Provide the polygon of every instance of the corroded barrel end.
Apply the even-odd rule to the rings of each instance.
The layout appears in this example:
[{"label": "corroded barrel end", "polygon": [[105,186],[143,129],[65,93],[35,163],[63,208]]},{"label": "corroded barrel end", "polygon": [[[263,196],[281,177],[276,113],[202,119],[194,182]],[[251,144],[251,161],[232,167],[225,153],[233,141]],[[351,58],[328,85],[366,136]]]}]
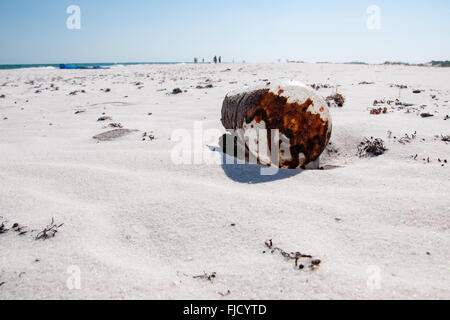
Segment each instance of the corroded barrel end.
[{"label": "corroded barrel end", "polygon": [[[247,88],[229,93],[224,100],[222,110],[222,123],[226,129],[236,132],[237,137],[245,144],[248,151],[256,157],[261,164],[276,166],[281,168],[298,169],[317,159],[326,147],[331,136],[332,124],[330,112],[326,102],[314,91],[302,84],[293,82],[283,83],[268,83],[263,85]],[[261,131],[261,129],[267,131],[267,137],[260,135],[249,134],[250,131]],[[278,130],[277,142],[274,140],[270,130]],[[261,150],[269,150],[270,156],[264,155]],[[274,158],[275,153],[280,156]]]}]

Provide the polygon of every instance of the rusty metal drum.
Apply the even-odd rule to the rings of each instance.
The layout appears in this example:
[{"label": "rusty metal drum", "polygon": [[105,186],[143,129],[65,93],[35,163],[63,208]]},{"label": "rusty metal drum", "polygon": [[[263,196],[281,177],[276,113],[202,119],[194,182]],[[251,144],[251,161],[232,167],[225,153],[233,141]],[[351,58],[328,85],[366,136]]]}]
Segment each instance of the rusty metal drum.
[{"label": "rusty metal drum", "polygon": [[[275,83],[268,82],[258,86],[245,88],[231,92],[224,99],[222,109],[222,123],[226,129],[234,133],[237,137],[246,147],[246,151],[253,155],[261,164],[290,169],[299,169],[318,159],[328,143],[332,133],[332,122],[330,112],[325,100],[314,91],[305,85],[297,82]],[[271,137],[258,136],[256,143],[249,143],[245,136],[248,131],[264,129],[268,136],[272,130],[278,130],[278,147]],[[262,156],[260,151],[262,147],[273,153],[276,147],[278,156],[275,162],[272,157]]]}]

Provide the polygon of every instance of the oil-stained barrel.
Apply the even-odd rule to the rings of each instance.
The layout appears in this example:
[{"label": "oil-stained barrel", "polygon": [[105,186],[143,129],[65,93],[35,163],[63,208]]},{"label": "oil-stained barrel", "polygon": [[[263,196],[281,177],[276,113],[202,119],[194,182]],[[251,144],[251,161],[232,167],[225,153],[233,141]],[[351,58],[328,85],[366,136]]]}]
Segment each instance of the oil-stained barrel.
[{"label": "oil-stained barrel", "polygon": [[[314,91],[303,84],[294,82],[280,83],[272,83],[268,82],[265,84],[234,91],[228,94],[223,101],[222,112],[222,123],[227,130],[234,132],[252,155],[262,164],[291,169],[298,169],[317,159],[326,147],[331,136],[332,128],[332,122],[329,109],[325,100]],[[275,154],[276,142],[270,135],[273,129],[278,129],[278,156],[275,162],[273,157],[261,156],[261,147],[266,148],[270,153]],[[268,136],[258,135],[255,143],[249,143],[246,133],[250,130],[257,131],[264,128]]]}]

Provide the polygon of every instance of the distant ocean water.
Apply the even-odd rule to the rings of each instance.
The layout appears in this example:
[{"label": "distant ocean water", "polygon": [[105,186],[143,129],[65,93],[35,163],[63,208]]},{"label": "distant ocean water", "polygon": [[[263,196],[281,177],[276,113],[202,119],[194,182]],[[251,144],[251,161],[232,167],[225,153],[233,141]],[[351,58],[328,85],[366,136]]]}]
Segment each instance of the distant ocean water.
[{"label": "distant ocean water", "polygon": [[[68,63],[73,65],[82,66],[108,66],[125,65],[123,66],[130,65],[139,65],[143,64],[147,65],[158,64],[179,64],[183,62],[128,62],[126,63]],[[27,68],[41,68],[50,67],[59,68],[60,64],[6,64],[4,65],[0,65],[0,70],[16,69]]]}]

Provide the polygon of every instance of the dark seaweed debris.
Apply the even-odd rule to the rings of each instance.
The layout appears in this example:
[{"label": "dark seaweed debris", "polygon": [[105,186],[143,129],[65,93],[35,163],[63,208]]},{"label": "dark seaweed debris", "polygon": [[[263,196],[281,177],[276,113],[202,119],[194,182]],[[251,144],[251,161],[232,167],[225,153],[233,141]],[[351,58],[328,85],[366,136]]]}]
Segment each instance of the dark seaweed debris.
[{"label": "dark seaweed debris", "polygon": [[56,233],[60,230],[57,230],[65,224],[58,224],[60,225],[55,224],[54,218],[52,218],[51,223],[41,231],[39,232],[35,238],[35,240],[41,240],[39,239],[45,240],[55,237]]},{"label": "dark seaweed debris", "polygon": [[[315,269],[320,265],[321,261],[320,259],[313,259],[313,256],[308,254],[303,254],[299,252],[288,252],[278,247],[274,247],[272,239],[268,239],[270,240],[265,241],[265,245],[271,252],[271,254],[274,254],[275,252],[279,252],[283,257],[289,260],[295,260],[295,268],[297,268],[301,270],[305,268],[305,265],[300,263],[300,259],[305,258],[306,258],[310,259],[310,263],[309,267],[312,269]],[[267,251],[263,251],[264,254]]]},{"label": "dark seaweed debris", "polygon": [[385,146],[383,140],[379,138],[374,139],[372,136],[370,139],[364,138],[365,140],[361,142],[359,146],[358,147],[358,153],[359,157],[367,157],[378,156],[383,154],[388,150]]},{"label": "dark seaweed debris", "polygon": [[5,222],[2,222],[0,226],[0,234],[2,234],[8,232],[9,230],[10,229],[6,228]]},{"label": "dark seaweed debris", "polygon": [[203,273],[205,274],[194,276],[192,277],[195,279],[202,279],[207,280],[212,282],[213,279],[216,278],[216,272],[213,272],[209,274],[205,272]]},{"label": "dark seaweed debris", "polygon": [[29,232],[28,227],[19,225],[18,223],[14,223],[11,227],[12,228],[7,228],[6,225],[7,222],[5,221],[1,223],[0,228],[0,234],[2,234],[12,231],[16,232],[17,234],[21,236],[26,234]]},{"label": "dark seaweed debris", "polygon": [[328,102],[328,106],[332,106],[331,105],[332,100],[337,106],[342,107],[344,106],[345,100],[345,99],[341,94],[337,93],[336,94],[329,96],[326,99],[327,104]]},{"label": "dark seaweed debris", "polygon": [[370,110],[370,114],[373,115],[379,115],[383,113],[384,114],[386,114],[388,111],[387,107],[381,108],[382,107],[378,108],[374,108]]}]

